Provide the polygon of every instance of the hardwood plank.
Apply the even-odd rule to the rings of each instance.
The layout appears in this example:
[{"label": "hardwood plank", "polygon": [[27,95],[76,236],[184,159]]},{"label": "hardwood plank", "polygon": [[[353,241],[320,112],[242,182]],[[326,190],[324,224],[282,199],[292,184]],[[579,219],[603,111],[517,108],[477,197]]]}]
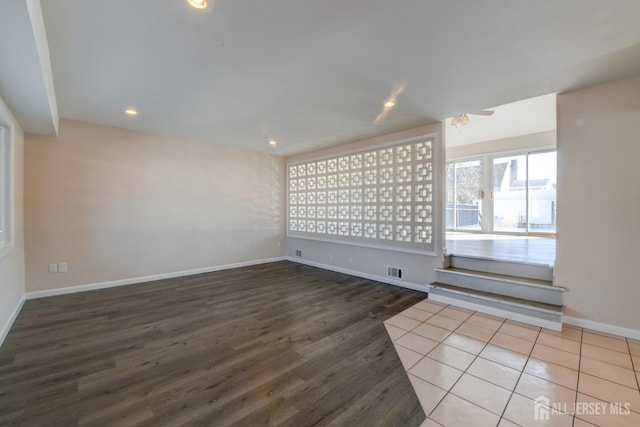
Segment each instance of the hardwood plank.
[{"label": "hardwood plank", "polygon": [[91,426],[106,425],[165,426],[343,425],[418,426],[426,418],[381,322],[425,298],[425,294],[289,262],[269,264],[27,301],[0,351],[0,425],[42,425]]}]

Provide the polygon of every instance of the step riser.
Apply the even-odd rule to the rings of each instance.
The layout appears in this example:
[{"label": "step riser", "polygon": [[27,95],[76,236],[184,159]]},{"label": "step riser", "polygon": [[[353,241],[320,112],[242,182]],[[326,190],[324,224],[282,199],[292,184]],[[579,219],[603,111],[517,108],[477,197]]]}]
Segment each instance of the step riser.
[{"label": "step riser", "polygon": [[440,270],[436,270],[436,281],[442,283],[460,287],[470,289],[518,298],[533,301],[562,306],[563,304],[563,292],[549,286],[549,289],[538,287],[524,285],[517,283],[494,279],[466,275]]},{"label": "step riser", "polygon": [[563,315],[537,311],[523,307],[517,307],[497,301],[493,301],[477,298],[471,295],[464,295],[442,289],[433,288],[428,293],[428,298],[443,303],[451,304],[472,310],[502,317],[558,331],[562,330]]},{"label": "step riser", "polygon": [[448,266],[470,270],[521,277],[549,281],[553,281],[553,268],[549,266],[541,265],[497,261],[456,256],[453,255],[449,257]]}]

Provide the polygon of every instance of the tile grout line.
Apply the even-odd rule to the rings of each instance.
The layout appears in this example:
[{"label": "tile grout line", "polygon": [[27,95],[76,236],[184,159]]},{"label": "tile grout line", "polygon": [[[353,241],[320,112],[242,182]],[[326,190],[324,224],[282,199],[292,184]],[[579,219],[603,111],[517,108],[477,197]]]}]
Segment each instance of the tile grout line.
[{"label": "tile grout line", "polygon": [[[613,348],[605,347],[601,345],[588,343],[584,343],[587,345],[589,345],[593,347],[597,347],[599,349],[604,349],[609,351],[618,352],[616,353],[626,354],[626,352],[620,351]],[[622,337],[625,338],[625,343],[628,337]],[[627,346],[628,348],[628,344],[627,342]]]},{"label": "tile grout line", "polygon": [[[415,309],[431,314],[428,318],[423,321],[403,315],[402,313],[407,310],[411,308],[415,308],[416,305],[420,304],[420,302],[411,306],[383,321],[383,326],[385,326],[387,321],[392,318],[397,316],[401,316],[417,321],[421,322],[420,324],[413,328],[409,330],[390,324],[389,325],[404,331],[404,333],[395,339],[390,339],[395,346],[396,341],[403,337],[424,323],[433,316],[441,311],[448,306],[441,308],[438,312],[434,313],[428,312],[424,310],[417,308]],[[405,348],[407,348],[399,344],[397,344]],[[427,301],[427,299],[424,300]]]},{"label": "tile grout line", "polygon": [[[446,392],[442,399],[435,405],[433,410],[427,415],[427,420],[429,417],[447,396],[449,394],[453,394],[457,397],[472,405],[476,406],[490,413],[495,414],[495,413],[484,408],[462,397],[456,395],[451,391],[464,375],[467,374],[481,380],[489,382],[491,384],[504,389],[504,388],[490,381],[485,380],[469,373],[468,374],[468,370],[473,363],[479,358],[487,360],[480,356],[480,355],[486,348],[490,343],[492,339],[499,333],[501,328],[507,323],[509,319],[504,318],[498,327],[488,340],[484,344],[481,350],[475,356],[469,365],[465,370],[461,370],[463,373],[454,383]],[[500,418],[500,420],[504,419],[508,421],[508,419],[504,418],[504,414],[514,394],[519,394],[515,392],[515,388],[521,379],[524,373],[526,366],[532,357],[533,350],[537,344],[543,345],[538,341],[542,333],[544,328],[539,328],[536,337],[533,341],[533,345],[527,356],[527,359],[523,367],[520,371],[520,374],[514,388],[511,392],[510,396]],[[444,341],[452,334],[457,332],[463,325],[468,324],[467,322],[472,316],[477,314],[482,315],[483,313],[476,311],[474,311],[453,330],[442,340],[438,340],[438,345],[442,344],[447,345]],[[461,320],[450,317],[448,317],[440,313],[447,308],[451,308],[456,309],[460,307],[450,305],[443,306],[440,310],[435,313],[427,312],[431,315],[428,318],[421,322],[421,324],[428,324],[427,321],[436,315],[440,315],[449,319],[459,321]],[[584,328],[579,328],[580,332],[580,340],[571,340],[580,343],[580,351],[578,354],[579,358],[578,371],[578,379],[581,372],[580,369],[581,364],[582,348],[583,341],[582,336],[583,336]],[[457,369],[456,367],[435,359],[432,359],[429,355],[435,348],[431,349],[427,354],[423,355],[420,360],[422,360],[427,357],[437,362],[442,363],[447,366]],[[503,332],[506,335],[513,338],[524,339],[520,337]],[[453,347],[455,349],[472,355],[474,354],[467,351]],[[576,418],[574,414],[565,414],[573,417],[574,424]],[[410,331],[405,332],[403,336],[420,326],[420,324]],[[540,378],[545,380],[557,385],[562,386],[561,384],[557,384],[552,381],[546,380],[544,378]],[[577,402],[577,394],[578,396],[577,383],[576,385],[576,404]],[[558,349],[554,347],[549,347],[561,351],[566,351],[562,349]],[[627,347],[629,347],[628,342],[626,337],[623,337],[627,343]],[[636,374],[636,379],[638,382],[638,376],[634,369],[634,373]],[[478,341],[484,341],[471,337],[467,337],[474,339]],[[497,362],[493,362],[505,366],[507,365]],[[482,326],[475,325],[471,324],[478,327],[482,329]],[[404,348],[407,348],[399,344],[397,344]],[[409,374],[408,369],[405,373]],[[460,334],[466,337],[468,335]],[[514,350],[507,349],[505,350],[512,351]],[[632,359],[632,367],[634,366]],[[497,347],[504,348],[498,345]],[[631,355],[630,350],[629,351],[629,355]],[[515,351],[516,354],[520,352]],[[538,378],[537,376],[532,374],[534,376]],[[608,379],[602,378],[606,380]]]},{"label": "tile grout line", "polygon": [[[633,388],[616,382],[608,378],[604,378],[600,376],[585,372],[584,374],[613,384],[616,386],[628,388],[633,390]],[[596,395],[583,392],[584,395],[604,402],[608,401],[603,398]],[[579,385],[580,376],[584,373],[580,370],[579,372],[578,383]],[[638,382],[638,373],[634,371],[636,378],[636,382]],[[640,414],[637,410],[632,409],[630,410],[634,413]],[[609,362],[601,361],[596,359],[592,359],[606,364]],[[580,391],[576,390],[576,403],[577,401],[577,395]],[[623,369],[627,369],[621,367],[617,365],[613,365],[611,366],[619,367]],[[579,363],[579,368],[581,365],[581,357]],[[636,389],[634,390],[640,392],[640,389]],[[634,367],[632,359],[632,367]],[[618,352],[622,354],[624,353]],[[587,358],[589,357],[584,356]],[[578,419],[583,420],[579,418]],[[610,403],[612,402],[607,402]]]},{"label": "tile grout line", "polygon": [[[386,331],[392,343],[395,353],[399,356],[396,346],[400,346],[404,349],[420,354],[421,358],[414,362],[410,367],[405,369],[404,364],[402,364],[404,370],[407,376],[410,375],[409,370],[422,360],[426,356],[414,350],[410,349],[399,343],[396,342],[409,333],[410,333],[436,314],[438,313],[448,306],[445,306],[439,310],[435,313],[428,312],[417,308],[416,309],[430,314],[430,316],[419,324],[410,330],[406,330],[402,328],[389,324],[396,328],[400,329],[404,331],[404,333],[395,339],[391,338],[391,337],[388,331]],[[416,304],[417,305],[421,303],[419,302],[407,308],[393,316],[390,318],[400,315],[405,311],[411,308],[415,308]],[[384,326],[386,330],[386,323],[385,322],[390,319],[386,319],[383,323],[383,328]],[[419,321],[419,320],[408,317],[403,315],[403,316],[414,320]],[[423,300],[427,302],[427,299]],[[415,388],[414,391],[415,394]]]},{"label": "tile grout line", "polygon": [[500,418],[512,422],[504,417],[504,413],[505,414],[509,404],[514,394],[516,394],[516,389],[523,375],[527,365],[531,357],[531,355],[536,345],[542,330],[542,328],[540,328],[535,339],[532,347],[528,354],[527,359],[523,367],[520,372],[520,374],[512,392],[503,410]]},{"label": "tile grout line", "polygon": [[[410,330],[406,330],[402,328],[397,327],[395,328],[401,329],[405,331],[405,333],[400,336],[396,339],[395,340],[391,340],[394,347],[397,345],[407,350],[412,351],[418,354],[422,357],[418,360],[412,365],[407,369],[405,369],[405,373],[410,376],[409,371],[409,370],[426,357],[428,353],[424,355],[401,344],[396,342],[399,340],[403,337],[410,333],[411,333],[420,326],[424,324],[431,318],[446,308],[450,306],[451,305],[445,305],[447,306],[442,306],[442,308],[435,313],[427,312],[428,311],[418,309],[418,310],[423,311],[430,314],[430,316],[419,324]],[[425,339],[429,339],[431,338],[425,337],[421,336],[423,335],[413,333]],[[416,307],[414,306],[421,303],[418,303],[406,309],[403,312],[410,308]],[[402,315],[402,312],[399,313],[395,315]],[[411,318],[414,320],[418,321],[419,320]],[[409,316],[405,316],[403,317],[407,317]],[[415,376],[418,378],[420,377]],[[436,340],[431,340],[434,341]],[[396,352],[397,354],[397,349]],[[404,364],[403,367],[404,369]]]},{"label": "tile grout line", "polygon": [[[498,328],[493,334],[489,340],[485,344],[482,348],[474,358],[467,368],[464,370],[462,374],[447,391],[443,397],[438,403],[439,404],[435,405],[433,410],[427,415],[427,419],[428,418],[449,394],[453,394],[451,391],[460,380],[464,374],[466,374],[470,366],[480,357],[480,353],[484,350],[489,343],[489,342],[495,335],[502,326],[506,323],[507,319],[505,318],[502,322]],[[445,340],[447,338],[462,326],[469,318],[477,313],[479,313],[478,311],[474,311],[465,321],[461,321],[463,322],[446,336]],[[494,413],[484,408],[483,408],[476,404],[454,394],[454,397],[455,396],[461,399],[490,413],[494,414]],[[499,423],[502,417],[498,415],[499,419],[498,421]],[[440,343],[440,344],[445,343],[443,339]],[[466,337],[466,335],[462,334],[462,335]],[[462,350],[458,349],[458,350],[463,351],[465,350]],[[448,307],[450,306],[452,305],[448,305]],[[474,337],[470,337],[468,338],[472,338]],[[426,354],[425,357],[427,357]]]},{"label": "tile grout line", "polygon": [[[430,416],[446,397],[449,393],[449,391],[448,389],[444,395],[433,408],[428,414],[424,414],[426,415],[426,419],[429,419]],[[452,306],[449,304],[443,307],[443,308],[436,313],[435,313],[423,322],[421,323],[424,324],[431,318],[442,311],[446,308]],[[420,359],[420,361],[424,359],[433,349],[432,349]],[[450,332],[445,339],[450,335],[454,332]],[[442,340],[438,342],[441,343],[444,341]],[[407,372],[407,376],[409,374],[408,370]],[[431,385],[433,385],[436,387],[438,387],[434,384]],[[417,361],[416,363],[418,363]],[[431,384],[430,382],[429,384]]]},{"label": "tile grout line", "polygon": [[[461,370],[462,374],[446,392],[442,399],[435,405],[433,410],[425,417],[429,420],[429,417],[448,395],[453,393],[451,391],[465,374],[467,374],[476,378],[483,379],[469,373],[468,370],[478,358],[484,359],[480,355],[491,342],[491,341],[505,324],[507,324],[508,319],[504,318],[500,325],[487,341],[484,344],[481,350],[475,356],[465,370]],[[519,383],[524,373],[526,366],[531,359],[534,348],[537,344],[544,345],[541,343],[537,343],[542,333],[544,328],[539,328],[537,334],[536,338],[533,342],[532,348],[529,352],[525,364],[521,370],[518,379],[502,412],[500,416],[500,420],[504,419],[510,421],[503,416],[514,394],[516,394],[515,389]],[[578,388],[580,377],[583,373],[581,369],[582,363],[582,353],[584,342],[584,328],[575,328],[580,330],[580,340],[570,340],[572,341],[580,343],[580,350],[577,355],[579,356],[578,363],[578,379],[576,385],[576,390],[575,404],[574,408],[577,407],[579,390]],[[424,310],[420,310],[431,315],[414,328],[406,332],[401,336],[398,339],[417,328],[421,325],[428,324],[427,321],[436,315],[440,315],[450,320],[461,321],[459,320],[440,313],[447,308],[459,309],[459,307],[450,304],[443,306],[435,313],[428,312]],[[631,364],[636,380],[637,390],[640,391],[640,375],[635,369],[635,364],[632,356],[628,337],[620,337],[623,338],[627,345],[628,354],[631,360]],[[447,345],[444,341],[454,333],[457,333],[458,329],[465,325],[470,318],[476,314],[480,315],[485,314],[477,311],[474,311],[453,330],[443,339],[438,341],[438,345],[436,347],[441,344]],[[422,356],[417,363],[427,357],[434,361],[442,363],[447,366],[457,369],[456,367],[435,359],[432,359],[429,355],[435,348],[435,347],[426,354]],[[495,415],[495,413],[484,408],[460,396],[453,395],[468,403]],[[573,424],[575,424],[575,420],[578,419],[574,412],[565,414],[573,417]],[[614,351],[617,351],[597,344],[590,344],[596,347]],[[503,332],[507,336],[515,338],[523,339],[523,338]],[[546,346],[556,350],[570,352],[562,349],[559,349],[554,346]],[[474,354],[467,351],[453,347],[455,349],[472,355]],[[496,386],[504,389],[504,388],[490,381],[484,380]],[[611,381],[609,378],[602,378],[596,375],[596,377],[607,381]],[[558,384],[552,381],[546,380],[554,384],[565,387],[561,384]],[[609,362],[601,361],[598,359],[593,359],[607,364]],[[480,328],[484,327],[472,324],[472,325]],[[471,337],[467,337],[480,341],[484,341]],[[570,339],[560,336],[559,338],[566,339]],[[539,379],[541,377],[531,374]],[[494,362],[495,363],[502,365],[502,363]],[[404,371],[409,375],[408,370]],[[399,344],[400,347],[407,348]],[[468,335],[460,334],[466,337]],[[500,345],[496,347],[503,348]],[[623,354],[625,352],[617,352]],[[513,350],[506,349],[506,350],[513,351]],[[618,384],[623,386],[625,384]],[[435,324],[430,326],[436,326]],[[553,363],[552,361],[547,363]],[[619,383],[614,382],[615,384]]]},{"label": "tile grout line", "polygon": [[[445,391],[445,395],[441,398],[431,411],[427,414],[426,413],[426,418],[425,420],[429,419],[429,417],[446,397],[450,392],[450,391],[455,385],[459,381],[459,377],[454,384],[453,384],[449,390],[445,390],[433,384],[432,385],[444,391]],[[449,307],[454,307],[450,304],[447,304],[435,313],[429,313],[432,314],[419,325],[415,327],[410,331],[406,332],[408,333],[414,330],[420,326],[424,324],[430,319],[445,309]],[[445,340],[461,326],[467,321],[465,320],[460,323],[453,331],[449,331],[449,334],[442,340],[438,341],[438,345],[443,344],[444,340]],[[412,367],[414,366],[425,358],[428,357],[428,354],[435,349],[436,346],[424,355],[421,358],[421,359],[416,362]],[[477,313],[479,312],[475,311],[471,314],[471,315],[467,317],[467,319]],[[408,369],[405,371],[407,375],[412,375],[416,376],[413,374],[410,374]],[[442,362],[439,361],[435,361],[441,363],[442,363],[447,366],[451,366]],[[472,364],[478,356],[476,354],[476,358],[470,363]],[[404,348],[407,348],[399,344],[397,344]],[[465,371],[467,370],[463,371],[463,375],[467,372]],[[470,403],[476,406],[478,405],[476,405],[471,402],[468,403]],[[464,400],[468,402],[467,399],[462,399]],[[434,360],[436,359],[429,358],[429,359]],[[417,376],[415,377],[421,379],[421,378]],[[427,383],[432,384],[427,381],[426,380]],[[450,319],[453,320],[458,320],[456,319]],[[442,316],[445,317],[450,318],[446,316]],[[457,368],[453,367],[451,367],[455,369]],[[436,325],[432,325],[430,326],[434,326]],[[445,328],[440,328],[443,329]],[[432,340],[435,341],[437,340]],[[464,350],[459,350],[462,351]],[[480,408],[483,409],[485,408]]]},{"label": "tile grout line", "polygon": [[[635,366],[631,352],[629,340],[631,338],[621,336],[627,345],[627,350],[631,363],[631,369],[634,373],[636,380],[636,390],[640,392],[640,377],[635,369]],[[581,339],[581,347],[579,363],[579,378],[582,373],[581,369],[582,355],[582,348],[584,344],[621,354],[626,354],[618,350],[600,346],[597,344],[583,343]],[[602,375],[602,376],[596,373],[585,373],[585,375],[589,375],[595,378],[609,382],[619,386],[626,387],[632,389],[632,387],[613,380]],[[584,356],[586,359],[593,360],[597,362],[613,366],[614,368],[627,369],[626,367],[607,361],[586,356]],[[594,333],[601,336],[608,337],[606,336],[590,330],[587,330],[586,332]],[[599,397],[584,393],[582,394],[601,400]],[[581,338],[585,331],[582,327],[581,332]]]},{"label": "tile grout line", "polygon": [[[634,388],[630,386],[606,377],[606,375],[601,375],[600,373],[588,372],[584,372],[585,374],[598,379],[610,382],[616,385],[632,389]],[[584,356],[584,358],[596,362],[611,366],[612,367],[618,369],[628,370],[635,371],[633,361],[632,359],[632,367],[631,369],[605,361]],[[640,387],[638,387],[638,372],[634,372],[636,380],[636,390],[640,390]],[[581,365],[581,360],[583,356],[580,353],[579,370]],[[622,354],[624,353],[618,352]],[[577,371],[580,373],[581,371]]]}]

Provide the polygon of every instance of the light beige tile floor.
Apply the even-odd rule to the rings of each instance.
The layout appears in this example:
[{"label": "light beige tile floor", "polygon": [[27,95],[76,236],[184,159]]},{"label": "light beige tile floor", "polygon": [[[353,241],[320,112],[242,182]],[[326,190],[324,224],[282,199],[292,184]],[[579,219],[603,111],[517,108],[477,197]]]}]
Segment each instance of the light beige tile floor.
[{"label": "light beige tile floor", "polygon": [[423,427],[488,426],[558,426],[579,427],[640,426],[640,341],[566,325],[561,332],[549,330],[426,300],[384,322],[388,333],[427,417]]}]

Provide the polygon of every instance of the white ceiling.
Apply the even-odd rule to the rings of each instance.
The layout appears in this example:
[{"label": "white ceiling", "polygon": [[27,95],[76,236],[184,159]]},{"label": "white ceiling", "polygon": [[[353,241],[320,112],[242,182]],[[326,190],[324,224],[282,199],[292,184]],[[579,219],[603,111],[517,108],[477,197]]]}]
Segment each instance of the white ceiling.
[{"label": "white ceiling", "polygon": [[16,118],[25,130],[36,133],[53,135],[57,134],[59,120],[47,40],[43,18],[39,0],[0,0],[0,95],[8,104]]},{"label": "white ceiling", "polygon": [[556,94],[549,94],[499,106],[488,108],[495,113],[490,116],[485,116],[469,114],[469,121],[467,125],[455,127],[451,126],[451,118],[447,119],[445,129],[447,147],[464,145],[507,138],[535,133],[556,130]]},{"label": "white ceiling", "polygon": [[[498,0],[458,0],[454,2],[430,0],[327,0],[321,1],[275,0],[265,1],[217,0],[214,8],[201,13],[187,6],[186,0],[59,0],[42,2],[60,117],[149,132],[268,151],[268,137],[278,140],[277,154],[290,154],[418,126],[469,111],[640,74],[640,0],[550,0],[528,1]],[[383,122],[373,124],[385,99],[399,85],[406,86],[395,107]],[[0,92],[12,109],[18,100],[6,90],[6,81]],[[131,105],[141,112],[136,119],[127,118],[122,111]]]}]

